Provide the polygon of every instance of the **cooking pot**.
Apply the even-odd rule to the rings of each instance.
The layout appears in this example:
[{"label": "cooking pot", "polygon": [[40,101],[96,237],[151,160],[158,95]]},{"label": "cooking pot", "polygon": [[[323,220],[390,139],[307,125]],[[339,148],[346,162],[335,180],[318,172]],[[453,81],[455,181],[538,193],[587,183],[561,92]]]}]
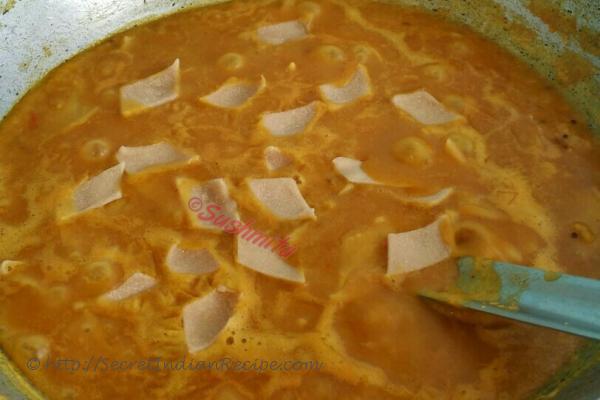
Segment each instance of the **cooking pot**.
[{"label": "cooking pot", "polygon": [[[403,6],[424,8],[430,12],[466,25],[497,43],[530,65],[549,80],[577,110],[583,113],[596,138],[600,139],[600,7],[596,0],[387,0]],[[18,100],[49,71],[82,50],[119,31],[184,9],[223,2],[217,0],[0,0],[0,118],[4,117]],[[562,368],[533,398],[565,400],[600,400],[600,342],[589,341],[573,358],[570,364]],[[42,398],[0,351],[0,399],[4,396],[11,399]]]}]

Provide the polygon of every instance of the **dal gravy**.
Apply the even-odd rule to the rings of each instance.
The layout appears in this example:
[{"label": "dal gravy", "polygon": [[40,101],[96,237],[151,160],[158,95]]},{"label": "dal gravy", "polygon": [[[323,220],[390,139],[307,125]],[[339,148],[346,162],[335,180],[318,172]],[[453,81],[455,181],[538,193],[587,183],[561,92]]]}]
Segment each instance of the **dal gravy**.
[{"label": "dal gravy", "polygon": [[[60,66],[29,92],[0,125],[0,262],[0,345],[7,355],[48,398],[360,399],[521,399],[543,385],[573,354],[583,340],[562,333],[429,304],[415,295],[421,289],[447,290],[456,276],[456,257],[474,255],[600,279],[600,225],[599,152],[584,122],[546,82],[500,48],[466,29],[420,12],[369,1],[325,1],[240,1],[183,12],[117,34]],[[77,370],[43,367],[61,359],[85,361],[99,359],[136,361],[159,357],[164,360],[317,360],[321,367],[287,371],[179,370]],[[275,247],[256,249],[239,231],[200,224],[191,205],[191,196],[228,210],[228,222],[248,223],[265,237],[288,238],[290,252],[283,258]],[[390,240],[387,235],[429,228],[421,232],[432,252],[425,252],[402,235]],[[391,265],[388,250],[409,243],[397,253],[404,261]],[[39,358],[42,367],[34,371],[27,362]]]}]

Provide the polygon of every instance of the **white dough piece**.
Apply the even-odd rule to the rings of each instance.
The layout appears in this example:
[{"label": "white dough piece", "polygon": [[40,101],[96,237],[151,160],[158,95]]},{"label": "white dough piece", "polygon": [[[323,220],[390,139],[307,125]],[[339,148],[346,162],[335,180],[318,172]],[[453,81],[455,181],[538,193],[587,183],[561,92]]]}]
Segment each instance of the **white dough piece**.
[{"label": "white dough piece", "polygon": [[266,79],[261,75],[261,80],[256,83],[244,81],[241,81],[236,78],[231,79],[224,83],[220,88],[209,94],[200,98],[201,101],[210,105],[217,107],[232,109],[240,108],[246,104],[255,96],[266,87]]},{"label": "white dough piece", "polygon": [[230,197],[228,187],[224,178],[217,178],[201,183],[188,178],[177,178],[176,183],[182,202],[185,204],[187,214],[193,225],[199,228],[213,230],[222,230],[222,228],[213,224],[217,217],[221,215],[228,219],[238,219],[237,206],[236,202]]},{"label": "white dough piece", "polygon": [[219,264],[208,249],[190,249],[182,248],[175,244],[170,248],[166,258],[166,263],[169,269],[174,272],[186,274],[197,275],[207,274],[215,271],[219,268]]},{"label": "white dough piece", "polygon": [[454,188],[444,188],[433,194],[425,196],[411,197],[406,200],[411,203],[424,206],[431,207],[437,206],[449,198],[454,192]]},{"label": "white dough piece", "polygon": [[448,123],[458,118],[457,115],[449,111],[431,95],[423,89],[410,93],[393,95],[392,102],[394,105],[410,115],[419,122],[426,125],[432,125]]},{"label": "white dough piece", "polygon": [[308,31],[305,25],[300,21],[294,20],[261,27],[257,29],[257,36],[261,42],[273,45],[278,45],[290,41],[302,39],[308,35]]},{"label": "white dough piece", "polygon": [[74,190],[73,197],[73,204],[75,212],[82,212],[91,209],[101,207],[109,203],[122,197],[120,185],[125,166],[122,162],[117,165],[107,169],[95,176],[83,182]]},{"label": "white dough piece", "polygon": [[392,233],[388,235],[388,258],[387,275],[393,275],[402,273],[406,273],[422,269],[447,259],[450,255],[450,249],[444,241],[441,234],[440,225],[444,219],[440,218],[429,225],[415,230],[399,233]]},{"label": "white dough piece", "polygon": [[284,153],[277,147],[273,146],[269,146],[265,148],[264,153],[265,163],[269,171],[274,171],[284,167],[288,165],[292,162],[292,159]]},{"label": "white dough piece", "polygon": [[138,173],[150,168],[155,167],[188,162],[194,157],[187,155],[170,144],[165,142],[159,142],[159,143],[143,146],[129,147],[121,146],[115,156],[120,163],[124,163],[126,172],[131,174]]},{"label": "white dough piece", "polygon": [[344,157],[338,157],[333,160],[334,166],[338,173],[345,177],[349,182],[363,184],[382,184],[376,181],[366,174],[362,169],[362,162],[358,160],[350,158]]},{"label": "white dough piece", "polygon": [[180,64],[178,58],[169,67],[148,77],[124,86],[120,87],[120,102],[121,112],[123,116],[129,116],[143,111],[147,109],[161,105],[176,99],[179,95],[180,77]]},{"label": "white dough piece", "polygon": [[261,122],[264,127],[272,136],[287,136],[297,134],[305,131],[310,124],[314,121],[318,110],[318,102],[313,102],[304,106],[280,112],[270,112],[262,115]]},{"label": "white dough piece", "polygon": [[214,290],[208,294],[187,304],[183,307],[182,314],[184,332],[185,338],[189,353],[194,353],[208,347],[215,341],[222,330],[224,329],[233,313],[237,299],[237,294],[226,288],[221,287]]},{"label": "white dough piece", "polygon": [[298,188],[296,181],[292,178],[268,178],[264,179],[251,179],[248,183],[253,194],[260,203],[273,214],[281,219],[288,219],[315,218],[314,209],[309,207]]},{"label": "white dough piece", "polygon": [[371,95],[372,91],[369,76],[366,67],[359,65],[356,71],[350,79],[344,84],[340,86],[335,84],[324,84],[319,86],[319,88],[322,98],[329,103],[338,106],[350,104],[359,99]]},{"label": "white dough piece", "polygon": [[288,264],[271,249],[261,246],[260,242],[255,243],[251,240],[247,240],[239,234],[237,237],[237,262],[259,273],[275,278],[297,283],[305,283],[304,273]]},{"label": "white dough piece", "polygon": [[154,287],[157,283],[156,279],[143,273],[136,272],[127,279],[124,283],[112,290],[106,293],[102,297],[105,299],[113,301],[121,301],[136,295]]}]

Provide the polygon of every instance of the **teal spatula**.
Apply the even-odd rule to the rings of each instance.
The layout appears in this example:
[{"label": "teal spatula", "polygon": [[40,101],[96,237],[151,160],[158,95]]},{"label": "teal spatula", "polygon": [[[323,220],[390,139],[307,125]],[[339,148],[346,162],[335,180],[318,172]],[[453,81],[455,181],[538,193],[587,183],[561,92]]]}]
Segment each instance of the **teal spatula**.
[{"label": "teal spatula", "polygon": [[437,292],[425,291],[418,294],[422,296],[439,301],[505,317],[570,333],[593,339],[600,340],[600,280],[591,279],[548,271],[497,261],[487,261],[464,256],[458,261],[459,273],[456,290],[451,292]]}]

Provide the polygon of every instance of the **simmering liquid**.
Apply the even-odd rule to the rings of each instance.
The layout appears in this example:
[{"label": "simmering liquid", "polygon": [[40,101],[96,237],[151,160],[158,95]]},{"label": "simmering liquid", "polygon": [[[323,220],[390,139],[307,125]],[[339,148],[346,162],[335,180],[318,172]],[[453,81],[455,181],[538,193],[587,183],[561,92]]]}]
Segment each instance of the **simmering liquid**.
[{"label": "simmering liquid", "polygon": [[[240,1],[183,12],[118,34],[60,66],[26,95],[0,126],[0,261],[0,346],[39,390],[50,399],[156,398],[257,399],[520,399],[532,394],[570,359],[583,340],[566,334],[428,303],[416,295],[421,290],[448,290],[456,277],[456,258],[465,255],[480,256],[600,279],[600,188],[600,153],[583,121],[542,78],[496,46],[466,29],[423,13],[372,1]],[[198,226],[181,192],[184,182],[204,183],[222,177],[239,219],[269,237],[287,237],[293,252],[282,260],[305,279],[290,280],[255,271],[268,263],[264,252],[254,269],[239,260],[240,234]],[[119,163],[119,148],[145,146],[166,142],[190,159],[133,173],[125,160],[118,198],[84,210],[73,210],[78,187]],[[424,228],[442,217],[441,237],[449,255],[410,272],[388,273],[388,235]],[[185,306],[219,290],[235,293],[236,299],[218,327],[209,344],[191,352],[182,312]],[[297,218],[281,218],[258,199],[249,182],[268,178],[290,178],[311,210]],[[167,69],[179,59],[178,81],[157,104],[124,100],[122,88]],[[176,273],[166,262],[171,246],[209,250],[219,267],[208,273]],[[447,119],[430,124],[394,102],[394,95],[423,91],[434,101],[412,103],[417,112],[428,104]],[[249,84],[251,95],[236,107],[223,107],[201,99],[226,84]],[[293,132],[279,134],[265,122],[265,115],[312,105],[309,119],[285,116]],[[105,297],[137,272],[151,277],[152,285],[126,298],[109,301]],[[332,161],[339,157],[354,159],[371,182],[351,182]],[[268,147],[285,160],[279,168],[269,168],[264,157]],[[164,365],[182,360],[182,364],[207,362],[202,369]],[[337,91],[355,79],[364,78],[358,90]],[[345,101],[333,101],[321,85],[327,85]],[[294,20],[281,31],[260,29]],[[292,196],[277,204],[282,210],[299,198]],[[434,203],[421,198],[448,190]],[[141,368],[139,362],[152,359],[153,367]],[[275,367],[255,367],[275,361]]]}]

